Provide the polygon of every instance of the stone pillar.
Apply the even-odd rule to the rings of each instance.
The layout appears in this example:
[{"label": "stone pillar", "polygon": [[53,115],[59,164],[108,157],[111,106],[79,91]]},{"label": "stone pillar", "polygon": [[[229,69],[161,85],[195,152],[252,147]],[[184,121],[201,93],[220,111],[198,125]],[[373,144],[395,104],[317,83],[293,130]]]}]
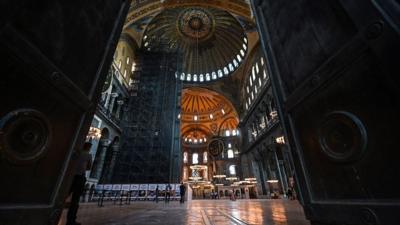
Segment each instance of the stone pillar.
[{"label": "stone pillar", "polygon": [[118,94],[116,93],[111,93],[111,101],[108,108],[108,112],[111,114],[112,113],[115,101],[115,100],[118,96]]},{"label": "stone pillar", "polygon": [[94,169],[96,169],[95,174],[95,178],[99,180],[100,180],[104,165],[105,158],[108,147],[109,149],[110,140],[106,139],[102,139],[101,141],[100,139],[99,148],[100,152],[99,157],[97,164],[97,168]]},{"label": "stone pillar", "polygon": [[281,170],[278,157],[277,154],[275,147],[273,151],[275,161],[277,168],[279,178],[280,182],[281,191],[284,193],[287,191],[284,188],[284,183]]},{"label": "stone pillar", "polygon": [[116,114],[116,118],[119,119],[120,119],[121,108],[124,103],[124,101],[122,100],[118,100],[117,103],[118,104]]}]

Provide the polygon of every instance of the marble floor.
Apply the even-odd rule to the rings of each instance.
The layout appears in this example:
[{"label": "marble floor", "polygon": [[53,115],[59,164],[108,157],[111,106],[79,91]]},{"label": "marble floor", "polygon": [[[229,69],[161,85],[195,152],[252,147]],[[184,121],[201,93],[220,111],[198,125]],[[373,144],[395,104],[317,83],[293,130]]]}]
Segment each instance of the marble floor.
[{"label": "marble floor", "polygon": [[[176,201],[168,203],[160,201],[159,203],[151,202],[143,202],[137,201],[133,202],[129,205],[120,205],[107,202],[104,207],[99,207],[93,203],[87,203],[81,204],[78,215],[78,221],[85,225],[143,225],[148,224],[153,225],[157,224],[164,225],[244,225],[252,224],[279,225],[309,225],[309,223],[305,218],[302,208],[297,201],[281,200],[264,200],[239,200],[235,201],[225,200],[194,200],[188,203],[182,204]],[[59,225],[65,225],[65,212],[64,212]]]}]

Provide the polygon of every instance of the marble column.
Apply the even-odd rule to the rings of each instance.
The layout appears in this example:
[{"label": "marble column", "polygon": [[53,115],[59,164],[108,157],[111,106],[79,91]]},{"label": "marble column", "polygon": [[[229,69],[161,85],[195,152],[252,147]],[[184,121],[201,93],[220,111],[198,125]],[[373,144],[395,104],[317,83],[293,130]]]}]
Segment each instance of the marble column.
[{"label": "marble column", "polygon": [[118,93],[111,93],[111,101],[109,105],[108,110],[109,114],[110,114],[112,113],[115,101],[118,96]]},{"label": "marble column", "polygon": [[122,106],[124,103],[124,101],[122,100],[118,100],[117,103],[118,104],[116,114],[116,118],[119,119],[120,119],[121,110]]}]

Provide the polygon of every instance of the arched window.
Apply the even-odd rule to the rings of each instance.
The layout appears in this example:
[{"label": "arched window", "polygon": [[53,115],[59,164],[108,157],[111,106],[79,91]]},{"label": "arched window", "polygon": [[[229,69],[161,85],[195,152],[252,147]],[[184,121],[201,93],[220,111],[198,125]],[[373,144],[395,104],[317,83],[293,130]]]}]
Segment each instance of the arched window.
[{"label": "arched window", "polygon": [[256,66],[256,72],[258,75],[259,71],[259,67],[257,62],[255,66]]},{"label": "arched window", "polygon": [[210,74],[208,73],[206,73],[206,81],[210,81]]},{"label": "arched window", "polygon": [[200,82],[203,82],[204,80],[204,75],[202,74],[200,74],[199,79]]},{"label": "arched window", "polygon": [[230,165],[229,167],[229,171],[230,175],[236,175],[236,166],[234,165]]},{"label": "arched window", "polygon": [[207,163],[208,161],[208,157],[207,152],[204,152],[203,155],[203,163]]},{"label": "arched window", "polygon": [[220,79],[223,75],[223,74],[222,70],[218,70],[218,76]]},{"label": "arched window", "polygon": [[238,53],[237,58],[240,63],[242,60],[242,58]]},{"label": "arched window", "polygon": [[182,73],[180,77],[180,81],[181,79],[183,81],[185,78],[185,73]]},{"label": "arched window", "polygon": [[197,153],[193,153],[192,158],[192,163],[194,164],[198,164],[199,163],[198,160],[198,154]]},{"label": "arched window", "polygon": [[228,64],[230,72],[233,72],[234,71],[234,67],[233,67],[232,63],[229,63],[229,66]]},{"label": "arched window", "polygon": [[132,74],[135,70],[136,66],[135,62],[132,62],[131,70]]},{"label": "arched window", "polygon": [[238,67],[238,63],[235,58],[234,60],[233,58],[233,63],[235,67]]},{"label": "arched window", "polygon": [[197,74],[194,74],[193,77],[193,81],[196,82],[197,82]]},{"label": "arched window", "polygon": [[230,158],[234,158],[234,153],[232,149],[228,149],[227,154],[229,159]]},{"label": "arched window", "polygon": [[224,67],[224,74],[227,75],[229,74],[229,71],[227,67]]},{"label": "arched window", "polygon": [[212,77],[213,81],[215,79],[217,79],[217,77],[216,72],[212,72]]},{"label": "arched window", "polygon": [[188,162],[188,154],[189,153],[185,152],[183,154],[183,162],[186,163]]},{"label": "arched window", "polygon": [[187,74],[187,81],[191,81],[191,74]]},{"label": "arched window", "polygon": [[243,51],[241,48],[240,53],[244,58],[245,54],[244,49]]},{"label": "arched window", "polygon": [[121,69],[122,65],[122,60],[119,60],[118,68]]},{"label": "arched window", "polygon": [[126,64],[129,64],[130,60],[130,58],[128,56],[126,59]]}]

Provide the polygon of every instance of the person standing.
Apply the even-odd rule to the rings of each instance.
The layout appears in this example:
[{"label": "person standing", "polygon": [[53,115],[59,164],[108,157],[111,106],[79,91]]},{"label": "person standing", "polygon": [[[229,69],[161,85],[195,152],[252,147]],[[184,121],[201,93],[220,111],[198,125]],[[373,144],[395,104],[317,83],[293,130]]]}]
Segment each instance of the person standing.
[{"label": "person standing", "polygon": [[180,203],[184,203],[184,200],[186,188],[184,184],[182,183],[184,182],[182,182],[179,188],[180,188]]},{"label": "person standing", "polygon": [[86,170],[90,170],[91,165],[92,163],[91,156],[89,152],[92,145],[90,142],[85,142],[82,150],[79,155],[76,171],[70,190],[70,194],[72,193],[71,201],[70,206],[68,210],[67,217],[67,225],[80,225],[80,223],[76,222],[77,212],[79,207],[79,203],[80,197],[84,191],[86,180],[85,174]]},{"label": "person standing", "polygon": [[159,189],[158,184],[155,191],[155,199],[156,203],[158,203]]},{"label": "person standing", "polygon": [[169,204],[171,193],[171,189],[172,189],[170,184],[168,183],[166,187],[166,191],[165,202],[168,202]]}]

